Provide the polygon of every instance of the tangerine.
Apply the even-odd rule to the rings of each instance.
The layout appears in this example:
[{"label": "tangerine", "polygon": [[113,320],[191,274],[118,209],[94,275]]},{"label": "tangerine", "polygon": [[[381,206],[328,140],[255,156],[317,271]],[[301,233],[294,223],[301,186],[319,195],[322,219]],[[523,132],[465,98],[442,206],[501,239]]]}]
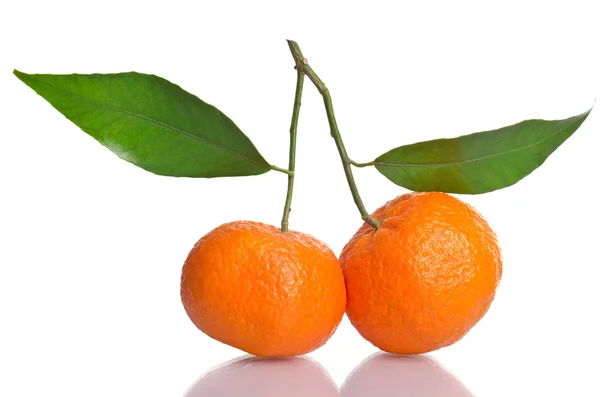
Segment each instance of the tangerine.
[{"label": "tangerine", "polygon": [[346,297],[344,280],[339,262],[330,248],[312,236],[294,231],[284,232],[273,226],[251,221],[236,221],[219,226],[200,239],[188,255],[183,268],[181,282],[181,297],[185,310],[192,321],[199,329],[212,338],[257,356],[293,356],[307,353],[323,345],[331,336],[340,322],[345,310]]},{"label": "tangerine", "polygon": [[372,217],[380,221],[381,225],[376,230],[366,222],[345,246],[340,257],[347,288],[347,314],[350,321],[363,337],[384,351],[401,354],[416,354],[428,352],[450,345],[461,339],[486,313],[494,297],[502,272],[502,259],[496,236],[483,217],[467,204],[445,193],[430,192],[405,194],[390,201],[373,213]]}]

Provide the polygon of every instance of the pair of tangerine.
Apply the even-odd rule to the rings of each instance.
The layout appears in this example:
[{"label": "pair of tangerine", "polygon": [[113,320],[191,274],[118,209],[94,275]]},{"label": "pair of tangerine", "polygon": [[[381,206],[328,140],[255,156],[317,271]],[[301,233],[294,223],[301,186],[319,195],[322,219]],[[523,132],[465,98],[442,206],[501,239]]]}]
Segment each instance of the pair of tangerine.
[{"label": "pair of tangerine", "polygon": [[353,325],[364,338],[384,351],[400,354],[416,354],[428,352],[453,344],[464,336],[487,312],[502,274],[502,262],[496,236],[483,217],[467,204],[447,193],[408,193],[388,202],[371,215],[381,223],[377,229],[365,223],[345,246],[338,260],[329,246],[309,235],[294,231],[284,232],[273,226],[257,222],[239,221],[221,225],[200,239],[188,255],[182,271],[181,294],[183,305],[192,322],[208,336],[254,355],[268,357],[301,355],[312,351],[323,345],[335,331],[345,312]]}]

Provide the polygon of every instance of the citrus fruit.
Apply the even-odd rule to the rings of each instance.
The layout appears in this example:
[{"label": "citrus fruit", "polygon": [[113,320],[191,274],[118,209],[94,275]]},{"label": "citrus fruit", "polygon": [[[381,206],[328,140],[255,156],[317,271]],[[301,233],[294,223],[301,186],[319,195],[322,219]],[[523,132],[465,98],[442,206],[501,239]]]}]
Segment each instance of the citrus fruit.
[{"label": "citrus fruit", "polygon": [[297,357],[277,359],[269,359],[254,357],[247,357],[222,365],[203,376],[186,392],[185,397],[228,397],[249,396],[272,397],[339,397],[337,387],[327,372],[315,361],[302,357]]},{"label": "citrus fruit", "polygon": [[188,255],[183,268],[181,282],[181,297],[185,310],[192,321],[199,329],[212,338],[257,356],[290,356],[308,353],[324,344],[336,329],[344,313],[346,298],[344,281],[340,265],[334,253],[323,243],[309,235],[292,231],[285,233],[273,226],[251,221],[237,221],[219,226],[200,239]]},{"label": "citrus fruit", "polygon": [[392,396],[421,397],[473,397],[472,393],[457,378],[451,374],[433,359],[424,355],[416,356],[397,356],[385,353],[379,353],[365,360],[349,377],[344,383],[340,392],[340,397],[388,397]]},{"label": "citrus fruit", "polygon": [[467,204],[446,193],[409,193],[391,200],[371,215],[382,223],[377,229],[365,223],[345,246],[340,257],[347,288],[347,315],[351,322],[363,337],[384,351],[401,354],[415,354],[429,352],[449,345],[461,339],[486,313],[494,297],[502,272],[501,254],[495,234],[484,219]]}]

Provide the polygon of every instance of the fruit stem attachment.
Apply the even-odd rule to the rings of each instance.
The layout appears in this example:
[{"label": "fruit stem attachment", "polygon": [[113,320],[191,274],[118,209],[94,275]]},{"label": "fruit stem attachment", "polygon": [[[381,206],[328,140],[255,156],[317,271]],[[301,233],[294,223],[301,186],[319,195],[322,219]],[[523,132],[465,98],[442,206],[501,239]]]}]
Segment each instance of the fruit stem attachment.
[{"label": "fruit stem attachment", "polygon": [[297,128],[301,103],[304,79],[304,74],[301,70],[297,69],[297,78],[295,95],[290,132],[289,159],[289,164],[288,168],[290,172],[288,175],[288,183],[286,199],[284,207],[282,220],[281,223],[281,229],[283,233],[288,232],[289,221],[288,221],[290,212],[293,193],[295,166]]},{"label": "fruit stem attachment", "polygon": [[303,55],[298,44],[292,40],[288,40],[289,47],[296,64],[296,69],[299,74],[305,74],[313,83],[323,98],[330,128],[331,135],[335,141],[343,166],[347,181],[355,203],[361,215],[363,220],[376,229],[382,224],[370,216],[363,203],[357,188],[353,175],[351,166],[353,164],[357,166],[367,166],[351,161],[348,155],[338,128],[333,107],[331,96],[328,89],[322,81],[309,65],[307,60]]}]

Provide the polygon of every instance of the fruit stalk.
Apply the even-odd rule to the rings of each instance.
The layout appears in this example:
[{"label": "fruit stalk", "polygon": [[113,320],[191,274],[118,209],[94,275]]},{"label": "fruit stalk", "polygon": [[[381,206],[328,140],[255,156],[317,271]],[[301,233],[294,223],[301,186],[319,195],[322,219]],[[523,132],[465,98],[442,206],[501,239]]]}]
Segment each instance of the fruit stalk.
[{"label": "fruit stalk", "polygon": [[293,193],[295,166],[296,143],[297,135],[297,128],[301,103],[304,79],[304,73],[299,69],[297,69],[297,78],[295,96],[290,132],[289,162],[288,169],[291,172],[288,175],[288,186],[281,224],[281,232],[288,232],[289,220],[289,214],[291,210],[291,205]]},{"label": "fruit stalk", "polygon": [[313,83],[323,98],[330,128],[331,135],[335,141],[343,166],[347,181],[355,203],[361,215],[363,220],[376,229],[380,226],[380,222],[371,217],[367,211],[363,203],[357,188],[353,175],[351,166],[356,163],[349,158],[346,150],[336,122],[331,96],[329,91],[323,82],[308,64],[308,61],[303,56],[298,44],[294,41],[288,40],[289,47],[296,64],[297,71],[306,75]]}]

